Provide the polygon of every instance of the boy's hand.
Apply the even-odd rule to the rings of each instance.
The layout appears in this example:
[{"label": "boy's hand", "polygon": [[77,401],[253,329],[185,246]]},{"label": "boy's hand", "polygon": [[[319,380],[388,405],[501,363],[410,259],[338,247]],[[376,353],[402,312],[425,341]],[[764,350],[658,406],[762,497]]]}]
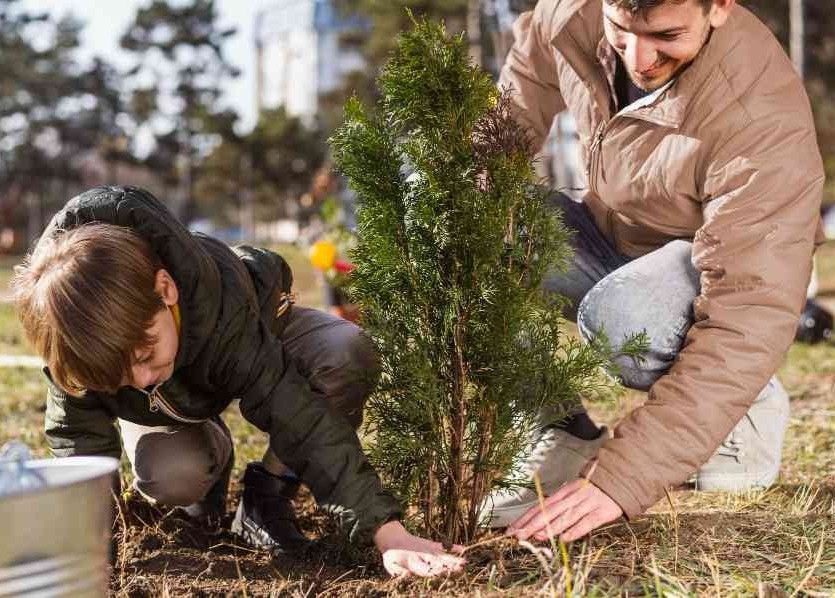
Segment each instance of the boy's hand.
[{"label": "boy's hand", "polygon": [[[374,541],[383,558],[383,563],[386,570],[391,576],[404,576],[413,575],[428,577],[459,572],[467,561],[447,552],[440,543],[412,535],[403,526],[399,521],[390,521],[379,528],[374,536]],[[464,550],[461,545],[454,545],[451,552],[460,553]]]},{"label": "boy's hand", "polygon": [[507,529],[506,534],[515,536],[520,540],[526,540],[531,537],[540,541],[549,539],[549,533],[566,543],[580,538],[598,527],[615,520],[623,514],[622,509],[605,493],[586,479],[577,479],[565,485],[544,501],[544,510],[537,506],[531,509],[516,521]]}]

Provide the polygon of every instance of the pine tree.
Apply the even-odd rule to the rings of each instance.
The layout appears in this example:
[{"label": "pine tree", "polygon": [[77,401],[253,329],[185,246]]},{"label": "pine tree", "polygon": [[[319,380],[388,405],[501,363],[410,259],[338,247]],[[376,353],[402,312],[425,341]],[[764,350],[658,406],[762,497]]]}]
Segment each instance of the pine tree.
[{"label": "pine tree", "polygon": [[450,542],[471,540],[476,532],[480,505],[493,484],[504,477],[544,409],[558,415],[601,382],[596,370],[604,360],[603,352],[564,334],[558,298],[546,295],[539,286],[546,271],[565,264],[569,254],[568,235],[557,214],[546,206],[547,191],[536,185],[527,133],[511,120],[507,95],[496,90],[488,76],[470,64],[464,37],[447,38],[443,26],[423,21],[400,37],[397,49],[378,81],[382,95],[377,113],[366,110],[356,98],[346,104],[346,121],[332,139],[335,160],[358,195],[358,246],[351,257],[356,266],[349,290],[365,311],[363,323],[379,347],[383,368],[382,382],[366,407],[372,459],[401,498],[417,508],[426,533]]}]

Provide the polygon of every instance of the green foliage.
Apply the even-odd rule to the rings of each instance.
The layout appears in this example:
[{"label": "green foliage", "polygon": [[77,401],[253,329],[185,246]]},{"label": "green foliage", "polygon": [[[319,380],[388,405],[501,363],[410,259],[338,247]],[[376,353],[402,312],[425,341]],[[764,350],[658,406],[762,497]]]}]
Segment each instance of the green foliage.
[{"label": "green foliage", "polygon": [[[49,204],[44,198],[81,180],[79,156],[102,147],[106,149],[125,134],[116,117],[123,113],[119,88],[121,79],[110,66],[98,59],[86,68],[74,60],[83,24],[69,16],[58,21],[29,11],[17,0],[0,0],[0,135],[3,139],[0,156],[0,226],[23,228],[34,209],[24,206],[28,199],[38,198],[37,213],[47,213],[61,203]],[[31,227],[39,229],[38,222],[32,222]],[[104,151],[106,159],[112,153]]]},{"label": "green foliage", "polygon": [[547,270],[565,265],[569,252],[567,233],[557,214],[546,206],[547,191],[536,184],[526,133],[510,118],[508,98],[496,91],[489,78],[469,63],[463,37],[447,38],[443,27],[423,21],[401,37],[396,52],[378,80],[382,96],[377,114],[366,110],[356,98],[347,103],[344,124],[332,139],[334,158],[358,195],[358,245],[351,257],[356,266],[349,290],[364,309],[364,325],[379,346],[383,365],[382,383],[368,402],[367,417],[373,440],[372,458],[404,501],[419,507],[426,532],[449,541],[471,540],[476,530],[479,504],[494,482],[504,476],[544,409],[559,416],[600,383],[596,370],[604,363],[605,353],[565,335],[557,297],[547,296],[539,286]]},{"label": "green foliage", "polygon": [[243,136],[229,134],[222,143],[214,147],[202,164],[195,182],[195,197],[201,213],[220,223],[230,224],[238,222],[232,212],[239,203],[233,200],[246,191],[251,193],[256,220],[271,220],[284,216],[283,206],[286,201],[294,201],[309,188],[314,175],[325,159],[326,144],[319,130],[308,128],[299,118],[288,115],[284,107],[262,111],[255,129]]}]

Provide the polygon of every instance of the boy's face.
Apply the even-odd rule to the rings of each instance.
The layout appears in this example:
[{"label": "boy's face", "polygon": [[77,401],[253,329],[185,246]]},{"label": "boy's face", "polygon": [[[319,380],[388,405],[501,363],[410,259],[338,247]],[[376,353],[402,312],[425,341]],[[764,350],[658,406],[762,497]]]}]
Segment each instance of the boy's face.
[{"label": "boy's face", "polygon": [[652,91],[661,87],[678,75],[688,64],[694,60],[707,41],[712,28],[722,26],[726,21],[736,0],[714,0],[707,12],[699,0],[687,0],[683,3],[667,2],[635,14],[626,9],[619,8],[603,0],[604,30],[608,42],[620,56],[633,83],[643,91]]},{"label": "boy's face", "polygon": [[178,292],[175,282],[165,270],[159,270],[156,275],[155,289],[162,299],[166,307],[162,309],[156,314],[148,331],[149,335],[156,339],[151,347],[139,350],[135,353],[130,379],[122,379],[122,385],[140,388],[151,387],[166,381],[173,375],[175,360],[179,345],[179,336],[171,307],[178,302]]}]

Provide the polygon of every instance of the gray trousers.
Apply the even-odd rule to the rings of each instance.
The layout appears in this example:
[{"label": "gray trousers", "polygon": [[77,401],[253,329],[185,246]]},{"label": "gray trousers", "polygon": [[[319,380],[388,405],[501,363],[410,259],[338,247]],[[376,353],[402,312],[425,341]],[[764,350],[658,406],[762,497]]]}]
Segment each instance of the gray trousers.
[{"label": "gray trousers", "polygon": [[[199,501],[219,478],[233,455],[232,437],[220,418],[201,423],[154,427],[141,426],[124,420],[119,421],[125,451],[132,465],[135,478],[134,487],[149,500],[163,504],[184,506]],[[372,390],[379,372],[379,360],[372,342],[355,324],[322,311],[294,305],[280,339],[289,358],[294,360],[301,374],[306,376],[310,383],[314,400],[326,400],[356,428],[361,424],[364,401]]]}]

